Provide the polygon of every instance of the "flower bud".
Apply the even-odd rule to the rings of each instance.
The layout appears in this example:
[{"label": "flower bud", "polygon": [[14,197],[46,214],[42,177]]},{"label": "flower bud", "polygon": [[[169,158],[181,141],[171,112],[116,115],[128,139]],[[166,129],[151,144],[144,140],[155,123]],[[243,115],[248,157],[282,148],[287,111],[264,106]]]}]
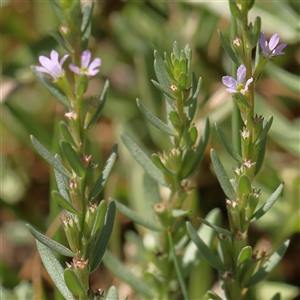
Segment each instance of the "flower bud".
[{"label": "flower bud", "polygon": [[83,211],[83,201],[82,196],[79,189],[77,179],[73,177],[73,178],[70,179],[69,187],[69,191],[71,202],[76,209],[81,212]]},{"label": "flower bud", "polygon": [[82,258],[73,257],[72,264],[71,262],[71,267],[74,271],[77,276],[83,287],[86,291],[89,289],[89,279],[90,269],[88,264],[89,260],[84,260],[84,256],[80,257]]},{"label": "flower bud", "polygon": [[96,204],[94,204],[88,207],[85,215],[85,219],[84,224],[85,222],[84,229],[84,237],[88,240],[91,234],[95,221],[97,213],[97,210],[98,208]]},{"label": "flower bud", "polygon": [[78,252],[80,248],[79,237],[79,233],[77,225],[77,219],[71,216],[64,215],[64,220],[61,220],[63,225],[63,228],[65,232],[69,245],[71,249],[74,253]]}]

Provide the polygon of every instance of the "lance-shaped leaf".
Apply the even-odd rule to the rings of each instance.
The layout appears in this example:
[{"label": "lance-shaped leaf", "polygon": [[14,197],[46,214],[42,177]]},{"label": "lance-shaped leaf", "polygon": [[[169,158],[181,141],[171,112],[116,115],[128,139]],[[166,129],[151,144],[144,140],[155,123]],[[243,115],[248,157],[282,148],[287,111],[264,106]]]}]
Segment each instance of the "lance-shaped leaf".
[{"label": "lance-shaped leaf", "polygon": [[98,196],[98,195],[102,190],[113,168],[115,161],[116,161],[118,146],[116,143],[112,148],[112,149],[109,156],[101,173],[99,177],[94,184],[92,188],[90,193],[89,198],[91,200]]},{"label": "lance-shaped leaf", "polygon": [[70,291],[75,295],[78,295],[83,297],[87,295],[87,294],[77,276],[73,270],[71,269],[65,269],[64,274],[64,276],[65,282]]},{"label": "lance-shaped leaf", "polygon": [[230,142],[229,142],[220,126],[219,125],[218,123],[215,123],[215,127],[218,134],[222,142],[226,149],[233,159],[234,159],[241,164],[242,160],[240,156],[236,150],[234,148]]},{"label": "lance-shaped leaf", "polygon": [[67,96],[57,87],[56,87],[46,75],[36,70],[35,66],[31,66],[31,69],[33,73],[40,82],[49,90],[52,95],[56,98],[65,106],[69,108],[71,108],[71,105],[69,100]]},{"label": "lance-shaped leaf", "polygon": [[206,119],[205,125],[203,129],[202,135],[198,145],[193,155],[189,156],[189,153],[185,156],[182,168],[180,172],[180,174],[183,178],[187,178],[193,175],[196,171],[204,155],[206,147],[208,143],[209,138],[210,126],[209,119]]},{"label": "lance-shaped leaf", "polygon": [[106,267],[121,280],[129,285],[140,294],[144,296],[147,299],[156,299],[154,292],[156,290],[150,286],[149,283],[145,283],[145,281],[136,277],[133,273],[129,271],[127,267],[118,260],[108,251],[106,251],[103,262]]},{"label": "lance-shaped leaf", "polygon": [[218,256],[216,256],[212,250],[206,245],[198,235],[197,231],[194,228],[190,222],[187,222],[187,229],[190,236],[192,240],[195,244],[201,253],[205,258],[213,267],[222,272],[226,272],[226,267]]},{"label": "lance-shaped leaf", "polygon": [[71,173],[63,166],[60,160],[55,157],[53,157],[49,151],[33,136],[31,135],[30,137],[33,145],[37,152],[51,165],[59,172],[63,175],[69,178],[71,177]]},{"label": "lance-shaped leaf", "polygon": [[107,208],[107,204],[103,199],[99,204],[96,216],[91,233],[91,237],[93,238],[98,231],[103,225],[105,218]]},{"label": "lance-shaped leaf", "polygon": [[186,101],[184,104],[185,106],[189,106],[195,103],[200,92],[202,84],[202,80],[201,76],[198,80],[198,84],[196,77],[194,73],[192,73],[192,84],[191,89],[190,96]]},{"label": "lance-shaped leaf", "polygon": [[175,133],[174,129],[167,124],[162,121],[151,113],[142,102],[138,99],[136,99],[138,107],[145,117],[150,123],[163,132],[169,135],[174,136],[176,132]]},{"label": "lance-shaped leaf", "polygon": [[234,189],[222,164],[215,150],[213,149],[211,149],[211,158],[213,166],[217,176],[219,182],[226,196],[231,200],[236,198],[236,194]]},{"label": "lance-shaped leaf", "polygon": [[86,128],[89,130],[90,129],[93,127],[99,118],[103,108],[106,101],[106,96],[109,86],[109,80],[106,80],[104,85],[103,90],[99,99],[98,107],[96,111],[95,111]]},{"label": "lance-shaped leaf", "polygon": [[116,202],[117,210],[122,214],[134,222],[143,226],[151,230],[157,231],[161,231],[163,229],[159,224],[158,222],[153,219],[148,219],[145,217],[139,214],[133,210],[117,201],[118,200],[113,200]]},{"label": "lance-shaped leaf", "polygon": [[61,23],[63,23],[63,24],[67,22],[67,20],[65,18],[61,5],[55,0],[49,0],[50,4],[52,5],[53,9],[55,12]]},{"label": "lance-shaped leaf", "polygon": [[90,23],[91,23],[91,19],[95,4],[95,1],[92,1],[91,5],[87,4],[82,6],[82,15],[81,32],[82,36],[84,36],[85,35]]},{"label": "lance-shaped leaf", "polygon": [[132,155],[135,160],[139,163],[148,174],[150,176],[156,181],[162,185],[167,186],[169,185],[165,181],[163,173],[158,169],[152,161],[151,159],[142,149],[126,132],[122,132],[121,134],[121,138],[123,142]]},{"label": "lance-shaped leaf", "polygon": [[233,50],[229,43],[228,42],[225,38],[220,30],[218,30],[218,34],[222,45],[224,49],[230,58],[235,64],[239,66],[241,63],[239,58]]},{"label": "lance-shaped leaf", "polygon": [[55,29],[52,28],[48,30],[48,32],[57,42],[57,43],[69,53],[71,52],[69,51],[71,51],[69,46],[64,39],[60,33],[60,32]]},{"label": "lance-shaped leaf", "polygon": [[211,291],[207,291],[207,292],[203,298],[202,300],[223,300],[223,299],[213,292]]},{"label": "lance-shaped leaf", "polygon": [[60,144],[62,150],[67,160],[71,167],[79,177],[84,177],[86,173],[86,168],[85,168],[81,159],[70,144],[69,143],[65,141],[61,141]]},{"label": "lance-shaped leaf", "polygon": [[115,286],[111,286],[108,291],[106,296],[105,300],[119,300],[119,297],[117,289]]},{"label": "lance-shaped leaf", "polygon": [[72,293],[70,291],[66,285],[64,279],[64,270],[52,252],[48,247],[41,243],[37,240],[36,242],[39,253],[45,267],[47,271],[54,283],[57,288],[66,300],[74,300]]},{"label": "lance-shaped leaf", "polygon": [[248,177],[249,176],[243,175],[239,178],[239,184],[238,182],[239,190],[242,194],[246,194],[246,195],[250,194],[252,190],[250,181]]},{"label": "lance-shaped leaf", "polygon": [[64,139],[71,145],[73,146],[77,146],[76,145],[71,134],[67,124],[65,123],[67,122],[61,121],[59,123],[59,130]]},{"label": "lance-shaped leaf", "polygon": [[250,222],[256,221],[257,220],[261,218],[273,205],[276,201],[280,195],[282,191],[284,184],[285,183],[281,183],[277,189],[274,192],[268,199],[265,204],[258,209],[253,215],[250,220]]},{"label": "lance-shaped leaf", "polygon": [[[67,187],[68,185],[68,178],[64,175],[63,175],[55,169],[54,168],[54,173],[58,189],[60,193],[66,200],[70,201],[70,200]],[[60,161],[62,165],[62,160],[60,156],[57,154],[53,157],[56,159]]]},{"label": "lance-shaped leaf", "polygon": [[199,220],[206,225],[212,228],[218,232],[219,233],[228,237],[232,237],[234,235],[231,232],[216,225],[202,218],[198,217],[198,221]]},{"label": "lance-shaped leaf", "polygon": [[257,175],[261,168],[263,164],[265,155],[267,140],[267,136],[257,145],[258,153],[257,160],[255,170],[255,175]]},{"label": "lance-shaped leaf", "polygon": [[112,232],[114,224],[115,217],[116,211],[116,205],[114,201],[112,201],[109,205],[106,215],[103,227],[101,229],[95,243],[94,248],[94,254],[91,265],[91,272],[95,271],[100,264],[104,254],[107,248]]},{"label": "lance-shaped leaf", "polygon": [[79,215],[81,214],[72,204],[69,200],[65,199],[60,193],[56,191],[52,191],[51,194],[54,200],[58,202],[64,209],[74,214]]},{"label": "lance-shaped leaf", "polygon": [[46,236],[35,229],[34,229],[31,225],[27,224],[26,225],[31,234],[41,243],[53,250],[59,253],[64,256],[72,257],[75,256],[75,252],[74,254],[70,249]]},{"label": "lance-shaped leaf", "polygon": [[269,256],[269,257],[263,264],[255,274],[250,277],[248,281],[245,285],[245,287],[249,288],[254,285],[261,281],[272,271],[282,258],[284,255],[286,251],[289,244],[289,240],[286,240],[273,254]]},{"label": "lance-shaped leaf", "polygon": [[257,145],[266,137],[269,130],[270,130],[273,120],[273,116],[270,116],[269,120],[268,121],[263,123],[262,129],[259,134],[258,138],[255,144],[256,145]]},{"label": "lance-shaped leaf", "polygon": [[249,263],[251,263],[252,257],[252,247],[250,246],[245,246],[240,252],[238,256],[237,265],[237,277],[238,277],[240,282],[242,283],[244,278],[243,273],[245,274],[247,272]]}]

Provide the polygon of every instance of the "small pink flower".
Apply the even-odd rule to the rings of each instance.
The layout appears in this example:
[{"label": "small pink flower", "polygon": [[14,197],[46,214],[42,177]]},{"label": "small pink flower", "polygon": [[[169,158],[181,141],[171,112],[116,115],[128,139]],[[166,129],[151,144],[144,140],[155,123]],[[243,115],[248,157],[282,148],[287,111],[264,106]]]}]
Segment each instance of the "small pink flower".
[{"label": "small pink flower", "polygon": [[252,83],[253,79],[252,77],[248,79],[246,83],[245,84],[246,72],[246,68],[244,65],[240,65],[237,71],[237,80],[230,76],[223,76],[222,79],[223,84],[228,87],[227,88],[226,91],[230,92],[228,93],[232,93],[241,92],[244,96],[248,89],[249,85]]},{"label": "small pink flower", "polygon": [[88,50],[84,50],[81,56],[81,66],[80,68],[71,63],[70,65],[69,63],[69,69],[76,74],[80,75],[84,75],[84,74],[90,77],[95,76],[99,71],[99,69],[98,69],[101,65],[101,59],[99,58],[95,58],[90,64],[91,58],[91,52]]},{"label": "small pink flower", "polygon": [[67,54],[62,57],[59,62],[59,54],[54,50],[52,50],[50,54],[50,59],[47,57],[43,56],[39,56],[39,61],[42,66],[37,66],[35,67],[37,71],[41,72],[46,73],[52,76],[54,80],[56,80],[64,76],[65,73],[62,67],[63,64],[68,57],[69,55]]},{"label": "small pink flower", "polygon": [[261,36],[259,40],[259,43],[262,50],[263,56],[267,58],[271,58],[276,56],[285,54],[285,53],[281,51],[286,47],[287,44],[286,43],[278,45],[280,38],[278,34],[277,33],[273,35],[270,39],[269,43],[267,42],[266,37],[264,32],[262,30],[261,35]]}]

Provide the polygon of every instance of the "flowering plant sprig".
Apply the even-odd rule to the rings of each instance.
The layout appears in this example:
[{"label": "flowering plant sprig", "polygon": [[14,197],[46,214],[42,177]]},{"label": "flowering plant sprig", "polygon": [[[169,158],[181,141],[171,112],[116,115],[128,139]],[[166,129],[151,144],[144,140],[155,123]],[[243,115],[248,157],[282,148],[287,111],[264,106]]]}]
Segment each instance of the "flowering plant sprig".
[{"label": "flowering plant sprig", "polygon": [[[52,49],[49,58],[42,56],[38,57],[42,66],[33,66],[32,71],[45,86],[65,107],[65,119],[59,122],[61,156],[57,153],[54,157],[38,140],[31,136],[33,146],[42,157],[53,166],[58,190],[54,190],[51,194],[54,201],[66,211],[61,218],[62,226],[68,242],[68,247],[42,234],[28,224],[28,228],[36,239],[39,253],[44,264],[55,285],[64,298],[70,300],[98,299],[98,292],[91,290],[89,282],[89,275],[97,269],[106,250],[113,228],[116,208],[113,201],[108,206],[104,200],[100,201],[96,198],[103,188],[116,160],[117,144],[113,147],[103,171],[96,177],[97,164],[92,160],[92,156],[87,151],[87,133],[96,123],[103,107],[109,83],[105,83],[102,94],[91,99],[93,105],[83,112],[82,105],[84,96],[91,78],[99,73],[102,59],[96,58],[91,62],[92,55],[91,51],[85,48],[90,32],[90,25],[93,6],[84,5],[81,10],[79,1],[75,0],[55,4],[55,9],[62,23],[58,32],[60,44],[69,52],[59,59],[59,53]],[[66,265],[62,267],[52,250],[64,256],[71,257],[71,262],[66,260]],[[64,68],[64,64],[69,57],[73,60],[69,65],[70,73]],[[72,76],[76,88],[69,80]],[[68,165],[64,166],[62,158],[67,161]],[[76,22],[71,19],[76,15]],[[81,60],[80,67],[76,67]]]},{"label": "flowering plant sprig", "polygon": [[[238,1],[230,0],[229,3],[233,18],[240,26],[241,37],[235,38],[231,46],[220,33],[222,45],[234,63],[238,66],[236,79],[230,76],[223,76],[222,81],[229,93],[233,94],[233,100],[237,105],[244,126],[238,129],[240,133],[240,149],[236,149],[227,139],[220,126],[216,123],[216,130],[226,149],[237,164],[234,168],[234,178],[230,179],[221,162],[215,150],[211,148],[211,159],[216,175],[227,198],[226,203],[229,221],[229,230],[220,227],[203,219],[199,218],[203,223],[212,228],[218,233],[219,242],[218,249],[218,256],[208,249],[191,224],[187,223],[189,234],[200,251],[203,255],[219,273],[219,277],[225,298],[229,300],[244,299],[249,289],[263,279],[273,269],[283,256],[290,242],[285,240],[276,251],[267,255],[262,248],[255,252],[247,241],[249,224],[264,216],[278,198],[283,188],[283,182],[270,197],[267,202],[257,209],[258,202],[261,194],[260,190],[253,186],[253,181],[263,163],[268,132],[271,126],[273,118],[271,116],[268,121],[254,113],[255,88],[258,78],[267,62],[277,56],[284,54],[282,51],[286,44],[279,45],[279,34],[274,34],[268,44],[264,32],[260,32],[260,17],[256,18],[254,25],[248,23],[248,12],[254,4],[254,0],[244,1]],[[257,44],[256,61],[253,68],[251,52]],[[208,291],[208,295],[214,299],[221,299],[217,294]]]}]

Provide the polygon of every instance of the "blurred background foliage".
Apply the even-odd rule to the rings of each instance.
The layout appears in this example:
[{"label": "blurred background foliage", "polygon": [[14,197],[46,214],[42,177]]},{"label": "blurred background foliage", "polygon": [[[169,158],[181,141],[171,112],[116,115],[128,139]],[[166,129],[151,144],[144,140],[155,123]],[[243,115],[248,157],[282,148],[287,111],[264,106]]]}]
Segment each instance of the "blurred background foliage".
[{"label": "blurred background foliage", "polygon": [[[171,51],[175,39],[182,48],[189,43],[193,53],[192,70],[204,80],[198,103],[196,125],[200,130],[206,117],[210,118],[211,124],[219,122],[227,135],[231,136],[231,98],[220,81],[223,76],[230,73],[230,63],[220,44],[217,33],[218,28],[228,39],[230,15],[227,1],[222,2],[208,1],[120,1],[109,1],[98,1],[93,16],[92,38],[89,45],[94,57],[101,57],[102,63],[100,74],[90,82],[87,97],[100,93],[107,78],[111,81],[108,97],[101,119],[89,135],[89,149],[95,161],[102,167],[113,144],[119,142],[118,161],[101,197],[105,199],[113,197],[146,214],[140,202],[143,171],[120,142],[119,134],[122,129],[128,131],[152,153],[169,147],[166,137],[155,128],[144,120],[136,105],[135,98],[141,99],[150,110],[160,117],[165,117],[162,95],[155,89],[150,80],[155,78],[153,66],[153,52],[155,48],[161,53]],[[4,295],[11,295],[11,299],[30,299],[33,286],[37,287],[40,279],[36,272],[38,263],[34,241],[24,225],[27,221],[45,233],[50,224],[59,224],[56,206],[52,204],[49,193],[54,184],[52,171],[33,149],[29,137],[31,133],[48,148],[57,151],[57,123],[63,116],[63,107],[35,78],[30,70],[30,65],[38,65],[38,55],[48,55],[53,48],[64,54],[48,31],[57,27],[58,21],[48,1],[1,1],[1,65],[2,69],[1,92],[1,208],[0,212],[1,290]],[[272,114],[274,118],[268,141],[265,163],[257,179],[257,187],[262,189],[261,201],[265,200],[281,182],[285,182],[284,191],[277,203],[266,216],[250,228],[249,238],[253,246],[258,243],[268,250],[274,249],[286,238],[291,237],[291,244],[283,260],[267,280],[273,281],[258,287],[258,296],[271,295],[280,287],[285,299],[295,299],[299,293],[300,264],[299,203],[300,190],[299,135],[300,124],[299,89],[300,52],[299,43],[299,1],[257,1],[249,17],[253,20],[258,14],[262,20],[262,27],[268,37],[278,32],[282,42],[288,43],[284,55],[269,63],[258,86],[255,110],[267,118]],[[205,158],[193,181],[195,189],[188,200],[187,206],[192,207],[195,216],[204,216],[214,207],[222,208],[226,222],[225,198],[211,169],[209,149],[215,147],[229,174],[234,164],[221,145],[216,133],[213,129]],[[134,233],[142,231],[119,214],[109,249],[136,273],[141,272],[132,261],[142,263],[143,257],[134,254],[137,249],[142,249],[142,240]],[[191,295],[199,295],[214,284],[216,276],[202,261],[203,273],[195,271],[189,287]],[[112,284],[118,285],[121,294],[132,293],[131,289],[101,267],[101,272],[93,272],[92,287],[106,288]],[[51,299],[51,281],[40,271],[49,291],[45,299]]]}]

